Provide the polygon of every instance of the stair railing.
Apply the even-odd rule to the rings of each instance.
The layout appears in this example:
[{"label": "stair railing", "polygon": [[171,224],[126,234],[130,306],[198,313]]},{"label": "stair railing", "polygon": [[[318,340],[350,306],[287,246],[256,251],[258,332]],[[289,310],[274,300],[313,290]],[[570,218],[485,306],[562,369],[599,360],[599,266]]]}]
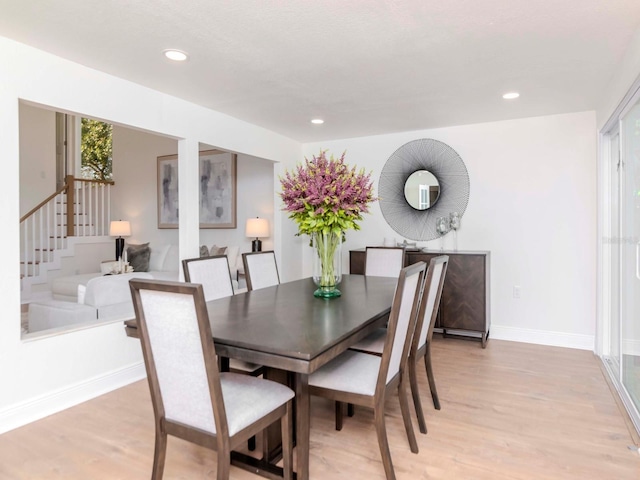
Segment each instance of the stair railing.
[{"label": "stair railing", "polygon": [[26,277],[36,277],[42,274],[42,265],[54,261],[54,251],[67,248],[67,237],[108,236],[110,220],[110,203],[112,181],[77,179],[70,175],[65,178],[65,185],[41,202],[20,219],[21,245],[21,276]]}]

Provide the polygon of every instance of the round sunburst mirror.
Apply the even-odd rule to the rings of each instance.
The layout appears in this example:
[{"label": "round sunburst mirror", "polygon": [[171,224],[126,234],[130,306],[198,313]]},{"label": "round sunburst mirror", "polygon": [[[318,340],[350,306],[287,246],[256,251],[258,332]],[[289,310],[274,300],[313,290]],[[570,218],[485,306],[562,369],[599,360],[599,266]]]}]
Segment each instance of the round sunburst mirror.
[{"label": "round sunburst mirror", "polygon": [[399,148],[390,156],[382,170],[379,183],[380,206],[385,220],[396,232],[408,239],[422,241],[435,239],[440,236],[436,229],[436,220],[440,217],[447,217],[453,212],[457,212],[461,218],[468,206],[470,186],[468,173],[464,163],[456,151],[445,143],[432,139],[419,139],[407,143]]}]

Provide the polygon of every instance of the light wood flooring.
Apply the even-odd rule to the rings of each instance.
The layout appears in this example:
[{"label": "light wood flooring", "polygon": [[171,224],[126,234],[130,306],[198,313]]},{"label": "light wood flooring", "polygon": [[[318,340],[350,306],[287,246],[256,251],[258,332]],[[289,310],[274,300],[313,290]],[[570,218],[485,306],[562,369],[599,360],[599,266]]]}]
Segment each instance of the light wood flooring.
[{"label": "light wood flooring", "polygon": [[[492,340],[484,351],[475,341],[436,338],[432,357],[443,410],[433,410],[425,375],[421,375],[421,387],[429,431],[428,435],[420,435],[414,418],[420,451],[417,455],[411,453],[405,436],[396,396],[388,400],[387,426],[397,480],[440,479],[452,480],[549,479],[591,479],[640,480],[640,454],[628,448],[633,440],[599,367],[598,360],[591,352]],[[151,407],[147,384],[142,381],[0,436],[0,479],[131,480],[150,478],[154,436]],[[340,433],[334,430],[333,404],[320,399],[312,399],[310,474],[312,479],[376,480],[384,478],[371,412],[358,407],[354,418],[345,417],[345,427]],[[215,479],[216,453],[170,437],[165,472],[165,479]],[[231,478],[240,480],[261,478],[232,467]]]}]

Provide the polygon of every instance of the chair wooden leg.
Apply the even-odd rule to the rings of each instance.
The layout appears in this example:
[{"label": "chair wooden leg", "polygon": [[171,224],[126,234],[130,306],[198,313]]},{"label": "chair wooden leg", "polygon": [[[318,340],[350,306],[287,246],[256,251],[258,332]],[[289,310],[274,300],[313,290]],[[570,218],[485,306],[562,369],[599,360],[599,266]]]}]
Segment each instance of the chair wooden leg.
[{"label": "chair wooden leg", "polygon": [[167,437],[166,433],[162,432],[158,426],[156,430],[155,446],[153,467],[152,474],[152,480],[161,480],[163,476],[164,467],[166,455],[167,441]]},{"label": "chair wooden leg", "polygon": [[338,431],[342,430],[343,424],[343,403],[339,401],[335,401],[335,429]]},{"label": "chair wooden leg", "polygon": [[432,366],[430,351],[430,346],[428,343],[427,346],[424,358],[426,371],[433,402],[435,409],[440,410],[441,408],[437,392]]},{"label": "chair wooden leg", "polygon": [[407,383],[404,375],[403,374],[398,389],[398,393],[401,411],[410,447],[412,453],[417,453],[419,452],[417,441],[413,429],[408,400]]},{"label": "chair wooden leg", "polygon": [[248,449],[250,451],[255,451],[256,447],[256,438],[257,437],[253,436],[247,441]]},{"label": "chair wooden leg", "polygon": [[408,368],[409,370],[410,384],[410,388],[419,426],[420,433],[427,434],[427,428],[425,419],[421,403],[418,384],[417,379],[417,362],[410,356]]},{"label": "chair wooden leg", "polygon": [[231,452],[227,444],[227,448],[220,448],[220,442],[218,443],[217,460],[217,473],[216,480],[228,480],[230,475],[230,470]]},{"label": "chair wooden leg", "polygon": [[350,403],[348,403],[347,406],[347,414],[349,417],[353,417],[354,415],[354,404]]},{"label": "chair wooden leg", "polygon": [[283,480],[292,480],[293,476],[293,447],[292,442],[293,434],[292,430],[293,424],[292,417],[293,419],[293,405],[291,400],[287,405],[285,414],[281,419],[282,441],[283,465]]},{"label": "chair wooden leg", "polygon": [[374,421],[384,469],[387,480],[395,480],[395,475],[390,453],[386,430],[384,415],[384,398],[374,409]]}]

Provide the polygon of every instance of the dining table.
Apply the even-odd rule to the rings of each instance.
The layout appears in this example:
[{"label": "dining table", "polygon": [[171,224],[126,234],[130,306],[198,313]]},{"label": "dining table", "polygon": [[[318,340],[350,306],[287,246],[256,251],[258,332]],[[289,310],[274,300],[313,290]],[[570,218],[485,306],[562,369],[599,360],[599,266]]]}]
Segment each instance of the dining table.
[{"label": "dining table", "polygon": [[[310,416],[309,375],[333,359],[386,322],[398,279],[383,277],[369,277],[362,275],[343,275],[339,287],[342,296],[328,299],[314,297],[313,292],[317,287],[310,277],[206,302],[216,354],[221,357],[234,358],[265,366],[263,377],[288,384],[295,390],[294,432],[297,464],[295,475],[298,480],[309,480]],[[232,464],[269,478],[282,478],[282,469],[275,464],[281,456],[280,429],[276,424],[268,429],[263,446],[263,455],[261,459],[239,452],[232,452]],[[124,321],[127,336],[138,337],[136,319]]]}]

